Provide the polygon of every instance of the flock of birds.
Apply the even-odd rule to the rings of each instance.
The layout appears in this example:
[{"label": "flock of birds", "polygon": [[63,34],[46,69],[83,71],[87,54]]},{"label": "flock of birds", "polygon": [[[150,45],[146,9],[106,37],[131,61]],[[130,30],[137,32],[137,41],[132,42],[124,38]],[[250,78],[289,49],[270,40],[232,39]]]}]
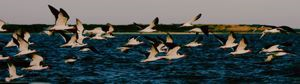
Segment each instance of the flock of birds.
[{"label": "flock of birds", "polygon": [[[121,52],[127,52],[132,49],[139,45],[147,43],[146,42],[138,40],[140,37],[144,38],[152,47],[146,52],[138,51],[148,57],[140,62],[150,62],[165,59],[169,60],[171,64],[171,60],[178,59],[185,57],[187,55],[177,52],[182,48],[188,48],[195,47],[204,45],[201,42],[203,37],[197,34],[204,33],[205,36],[208,36],[210,32],[223,45],[218,48],[225,49],[231,48],[233,51],[228,54],[230,54],[234,56],[249,53],[252,51],[246,48],[248,43],[246,37],[242,37],[239,43],[234,43],[237,39],[234,32],[230,32],[227,39],[221,37],[208,30],[208,26],[201,26],[201,28],[194,28],[189,31],[191,32],[195,32],[197,36],[194,40],[184,45],[176,44],[171,34],[167,32],[167,37],[163,38],[159,37],[137,36],[130,38],[127,43],[122,46],[118,48]],[[45,34],[52,35],[58,33],[62,37],[65,43],[59,47],[72,47],[70,48],[80,47],[80,51],[84,52],[87,51],[91,51],[99,54],[98,50],[94,47],[84,43],[84,39],[105,40],[111,38],[116,38],[113,34],[114,30],[113,24],[107,23],[107,28],[98,27],[91,30],[85,30],[84,27],[79,19],[76,19],[76,26],[69,26],[68,24],[69,16],[66,11],[61,8],[58,10],[49,4],[48,6],[51,12],[55,17],[55,24],[44,31]],[[9,76],[5,78],[5,81],[8,82],[15,79],[23,77],[23,75],[18,75],[16,72],[16,68],[14,64],[9,61],[17,57],[26,56],[32,59],[28,67],[22,68],[22,70],[42,70],[50,68],[43,63],[43,56],[40,55],[38,51],[28,48],[35,43],[29,41],[30,33],[21,29],[19,29],[12,33],[10,42],[2,42],[6,44],[5,48],[6,47],[12,47],[16,46],[19,52],[14,56],[10,56],[0,55],[0,61],[7,61]],[[286,43],[268,45],[261,50],[260,53],[264,52],[268,55],[265,61],[269,62],[275,57],[284,56],[282,55],[290,54],[294,55],[293,53],[283,49],[279,46],[288,46],[292,44],[288,42],[284,42]],[[296,33],[292,28],[285,26],[267,26],[266,30],[262,32],[261,38],[268,33]],[[139,24],[135,23],[133,24],[142,30],[139,31],[141,34],[154,32],[158,31],[155,28],[159,21],[157,16],[147,27],[143,28]],[[195,27],[192,23],[198,20],[202,16],[199,14],[180,26],[181,27]],[[77,59],[75,56],[73,57],[69,57],[65,59],[65,63],[74,63]],[[1,20],[0,23],[0,32],[7,32],[7,30],[1,27],[6,23]],[[159,53],[163,53],[163,56],[158,56]],[[72,36],[71,36],[67,33],[72,33]]]}]

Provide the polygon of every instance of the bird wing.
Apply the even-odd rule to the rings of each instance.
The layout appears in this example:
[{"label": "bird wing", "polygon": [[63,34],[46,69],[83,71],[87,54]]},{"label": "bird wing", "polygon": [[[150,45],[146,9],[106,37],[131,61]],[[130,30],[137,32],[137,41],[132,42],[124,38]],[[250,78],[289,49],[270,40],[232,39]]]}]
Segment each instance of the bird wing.
[{"label": "bird wing", "polygon": [[18,39],[18,36],[16,32],[15,31],[12,35],[12,40],[14,44],[16,44],[19,48],[20,45],[17,39]]},{"label": "bird wing", "polygon": [[28,50],[29,44],[25,39],[20,36],[18,36],[17,41],[18,39],[19,47],[19,51],[24,51]]},{"label": "bird wing", "polygon": [[269,62],[275,57],[272,55],[271,55],[267,56],[267,58],[265,60],[265,62]]},{"label": "bird wing", "polygon": [[84,27],[82,23],[79,19],[76,19],[76,25],[77,33],[82,34],[84,30]]},{"label": "bird wing", "polygon": [[2,28],[5,23],[6,22],[0,19],[0,28]]},{"label": "bird wing", "polygon": [[155,26],[159,23],[159,18],[157,17],[149,24],[149,28],[150,26],[151,28]]},{"label": "bird wing", "polygon": [[225,45],[226,40],[223,38],[217,35],[213,34],[214,36],[215,37],[216,37],[219,42],[223,45]]},{"label": "bird wing", "polygon": [[202,15],[201,13],[196,16],[190,19],[189,21],[185,22],[186,23],[192,24],[191,23],[198,20]]},{"label": "bird wing", "polygon": [[294,33],[297,33],[294,29],[288,26],[281,26],[278,28],[281,28],[286,31]]},{"label": "bird wing", "polygon": [[49,8],[51,12],[55,17],[55,22],[58,18],[59,12],[57,9],[50,5],[48,5]]},{"label": "bird wing", "polygon": [[232,32],[231,31],[225,44],[226,45],[228,45],[234,43],[235,39],[235,34]]},{"label": "bird wing", "polygon": [[12,63],[8,63],[8,72],[9,70],[10,77],[17,76],[16,72],[16,68]]},{"label": "bird wing", "polygon": [[179,46],[177,46],[171,49],[167,52],[167,56],[176,56],[178,51],[181,47]]},{"label": "bird wing", "polygon": [[112,24],[108,23],[107,24],[109,27],[107,32],[105,33],[111,34],[114,30],[114,26],[113,28]]},{"label": "bird wing", "polygon": [[208,32],[209,27],[206,25],[207,26],[202,26],[200,27],[201,31],[205,34],[204,35],[208,36],[209,34],[209,30]]},{"label": "bird wing", "polygon": [[62,31],[57,31],[62,38],[63,36],[64,41],[66,42],[70,41],[71,37],[64,33],[66,32]]},{"label": "bird wing", "polygon": [[133,21],[133,25],[139,28],[139,29],[143,29],[141,26],[134,22]]},{"label": "bird wing", "polygon": [[92,46],[89,46],[89,49],[93,52],[99,54],[101,53],[94,47]]},{"label": "bird wing", "polygon": [[172,35],[169,33],[167,33],[166,42],[167,43],[173,43],[174,40],[173,39]]},{"label": "bird wing", "polygon": [[67,13],[68,12],[66,12],[62,9],[60,9],[60,13],[58,14],[58,18],[57,18],[55,26],[56,25],[67,25],[67,21],[68,21],[70,17],[69,16]]},{"label": "bird wing", "polygon": [[44,61],[43,60],[43,57],[39,55],[35,54],[32,54],[32,61],[30,62],[30,66],[40,66],[40,62]]},{"label": "bird wing", "polygon": [[156,49],[153,45],[152,45],[149,56],[147,57],[150,58],[155,58],[158,53],[157,47]]},{"label": "bird wing", "polygon": [[247,46],[246,40],[247,39],[243,38],[242,39],[239,43],[237,48],[235,49],[238,50],[244,50]]},{"label": "bird wing", "polygon": [[67,44],[73,43],[76,42],[76,41],[78,37],[78,36],[75,32],[75,35],[74,33],[70,39]]},{"label": "bird wing", "polygon": [[29,32],[24,32],[24,37],[25,41],[29,42],[30,34]]}]

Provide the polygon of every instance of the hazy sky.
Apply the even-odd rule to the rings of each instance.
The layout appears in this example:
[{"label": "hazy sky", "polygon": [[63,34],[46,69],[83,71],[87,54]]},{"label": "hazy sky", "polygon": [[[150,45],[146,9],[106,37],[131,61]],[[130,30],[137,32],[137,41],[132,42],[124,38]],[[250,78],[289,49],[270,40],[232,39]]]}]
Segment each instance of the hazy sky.
[{"label": "hazy sky", "polygon": [[200,13],[204,14],[199,21],[195,22],[195,24],[207,24],[205,23],[214,24],[260,24],[283,25],[287,25],[292,27],[296,27],[300,28],[300,0],[1,0],[0,7],[0,18],[11,24],[53,24],[55,19],[49,10],[47,5],[49,4],[57,8],[62,8],[66,10],[71,17],[70,23],[75,23],[75,18],[81,19],[83,23],[94,24],[104,24],[108,22],[115,24],[131,24],[132,22],[143,23],[145,24],[150,22],[156,17],[160,17],[160,23],[162,24],[181,23]]}]

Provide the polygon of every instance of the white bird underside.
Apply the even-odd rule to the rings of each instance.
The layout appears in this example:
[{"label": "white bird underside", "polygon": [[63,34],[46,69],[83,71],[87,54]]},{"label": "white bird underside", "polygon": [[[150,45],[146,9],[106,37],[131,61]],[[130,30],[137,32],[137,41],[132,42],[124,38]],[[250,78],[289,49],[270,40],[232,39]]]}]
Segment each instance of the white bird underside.
[{"label": "white bird underside", "polygon": [[202,33],[202,30],[199,28],[194,28],[188,31],[191,32]]},{"label": "white bird underside", "polygon": [[188,21],[184,23],[181,27],[186,27],[193,26],[193,24],[192,23],[198,20],[201,16],[201,14],[198,14],[198,15],[192,18]]},{"label": "white bird underside", "polygon": [[162,56],[162,58],[170,60],[177,59],[184,57],[186,56],[184,55],[180,55],[178,52],[178,50],[182,47],[179,46],[177,46],[167,52],[166,56]]},{"label": "white bird underside", "polygon": [[19,52],[19,53],[15,55],[18,56],[29,54],[36,52],[36,50],[32,50],[28,49],[29,47],[29,43],[26,41],[24,41],[26,40],[18,36],[17,41],[18,39],[19,46],[18,44]]},{"label": "white bird underside", "polygon": [[139,41],[135,38],[131,38],[125,45],[138,45],[144,43],[140,41]]},{"label": "white bird underside", "polygon": [[233,35],[233,33],[231,33],[228,37],[226,42],[225,45],[219,47],[222,48],[230,48],[234,47],[238,45],[238,44],[233,42],[236,40]]},{"label": "white bird underside", "polygon": [[245,38],[244,38],[239,42],[238,46],[235,51],[230,53],[230,54],[235,55],[244,54],[250,52],[250,50],[246,50],[244,49],[248,46],[247,45],[245,41]]},{"label": "white bird underside", "polygon": [[268,52],[266,53],[278,51],[283,51],[283,49],[279,49],[279,45],[274,45],[269,48],[267,49],[262,49],[262,52]]},{"label": "white bird underside", "polygon": [[260,39],[264,36],[269,33],[280,33],[280,30],[276,29],[267,29],[263,31],[261,37],[260,35]]},{"label": "white bird underside", "polygon": [[203,45],[201,44],[203,43],[193,42],[195,41],[191,42],[185,45],[187,47],[195,47]]},{"label": "white bird underside", "polygon": [[158,21],[158,17],[157,17],[149,24],[150,25],[145,28],[139,31],[139,32],[144,33],[148,33],[158,31],[156,29],[152,29],[157,25]]},{"label": "white bird underside", "polygon": [[156,55],[158,54],[158,51],[153,45],[150,50],[150,52],[149,56],[145,59],[140,62],[146,62],[155,61],[161,59],[161,57],[157,57]]},{"label": "white bird underside", "polygon": [[35,54],[32,54],[32,61],[30,62],[30,66],[25,68],[22,68],[22,70],[43,70],[48,68],[48,66],[43,66],[40,64],[43,60],[43,57],[39,55]]},{"label": "white bird underside", "polygon": [[16,70],[16,68],[13,64],[9,63],[8,64],[9,77],[6,77],[5,80],[6,82],[10,82],[12,80],[23,77],[23,75],[17,75]]}]

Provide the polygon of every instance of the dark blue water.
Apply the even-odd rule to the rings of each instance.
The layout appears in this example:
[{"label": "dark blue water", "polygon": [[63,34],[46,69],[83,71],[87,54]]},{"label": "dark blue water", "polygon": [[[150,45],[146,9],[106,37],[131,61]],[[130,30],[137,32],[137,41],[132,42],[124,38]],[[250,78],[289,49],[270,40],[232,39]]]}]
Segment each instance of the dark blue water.
[{"label": "dark blue water", "polygon": [[[259,35],[254,34],[249,35],[245,35],[249,42],[248,48],[254,52],[236,57],[233,57],[227,54],[232,51],[230,49],[224,50],[217,47],[221,45],[213,36],[205,37],[203,41],[204,46],[193,48],[182,48],[179,52],[189,55],[186,58],[175,60],[174,59],[170,65],[167,60],[162,60],[154,62],[144,63],[139,62],[145,58],[138,50],[146,51],[151,46],[144,45],[135,47],[127,53],[123,53],[116,49],[118,47],[127,42],[127,39],[135,35],[116,35],[117,38],[105,40],[85,40],[85,42],[96,47],[101,52],[99,55],[92,52],[80,52],[78,48],[60,48],[59,46],[64,43],[61,37],[57,35],[53,36],[50,36],[38,34],[33,34],[30,40],[36,44],[30,46],[31,49],[36,49],[45,59],[45,63],[49,65],[51,69],[39,71],[21,71],[22,66],[17,66],[18,74],[22,74],[26,77],[12,81],[15,82],[46,82],[57,83],[61,82],[72,83],[84,82],[99,83],[110,83],[114,82],[121,83],[234,83],[232,82],[241,83],[300,83],[300,59],[299,55],[300,53],[299,36],[295,35],[283,35],[279,34],[266,36],[261,40],[258,39]],[[254,53],[262,48],[266,44],[286,42],[287,41],[292,41],[293,43],[292,47],[284,47],[284,49],[295,52],[297,56],[288,55],[275,59],[270,63],[266,64],[262,63],[266,57],[263,53],[259,54]],[[174,35],[175,42],[179,44],[183,44],[187,43],[194,38],[194,35]],[[8,76],[5,61],[1,61],[0,70],[0,80],[4,81],[3,79]],[[64,64],[64,58],[69,55],[75,55],[79,57],[79,60],[74,64]],[[10,55],[14,55],[18,52],[16,48],[5,48],[4,50]],[[10,35],[0,35],[1,39],[6,41],[10,41]],[[242,35],[238,35],[239,40]],[[157,35],[148,35],[152,37]]]}]

